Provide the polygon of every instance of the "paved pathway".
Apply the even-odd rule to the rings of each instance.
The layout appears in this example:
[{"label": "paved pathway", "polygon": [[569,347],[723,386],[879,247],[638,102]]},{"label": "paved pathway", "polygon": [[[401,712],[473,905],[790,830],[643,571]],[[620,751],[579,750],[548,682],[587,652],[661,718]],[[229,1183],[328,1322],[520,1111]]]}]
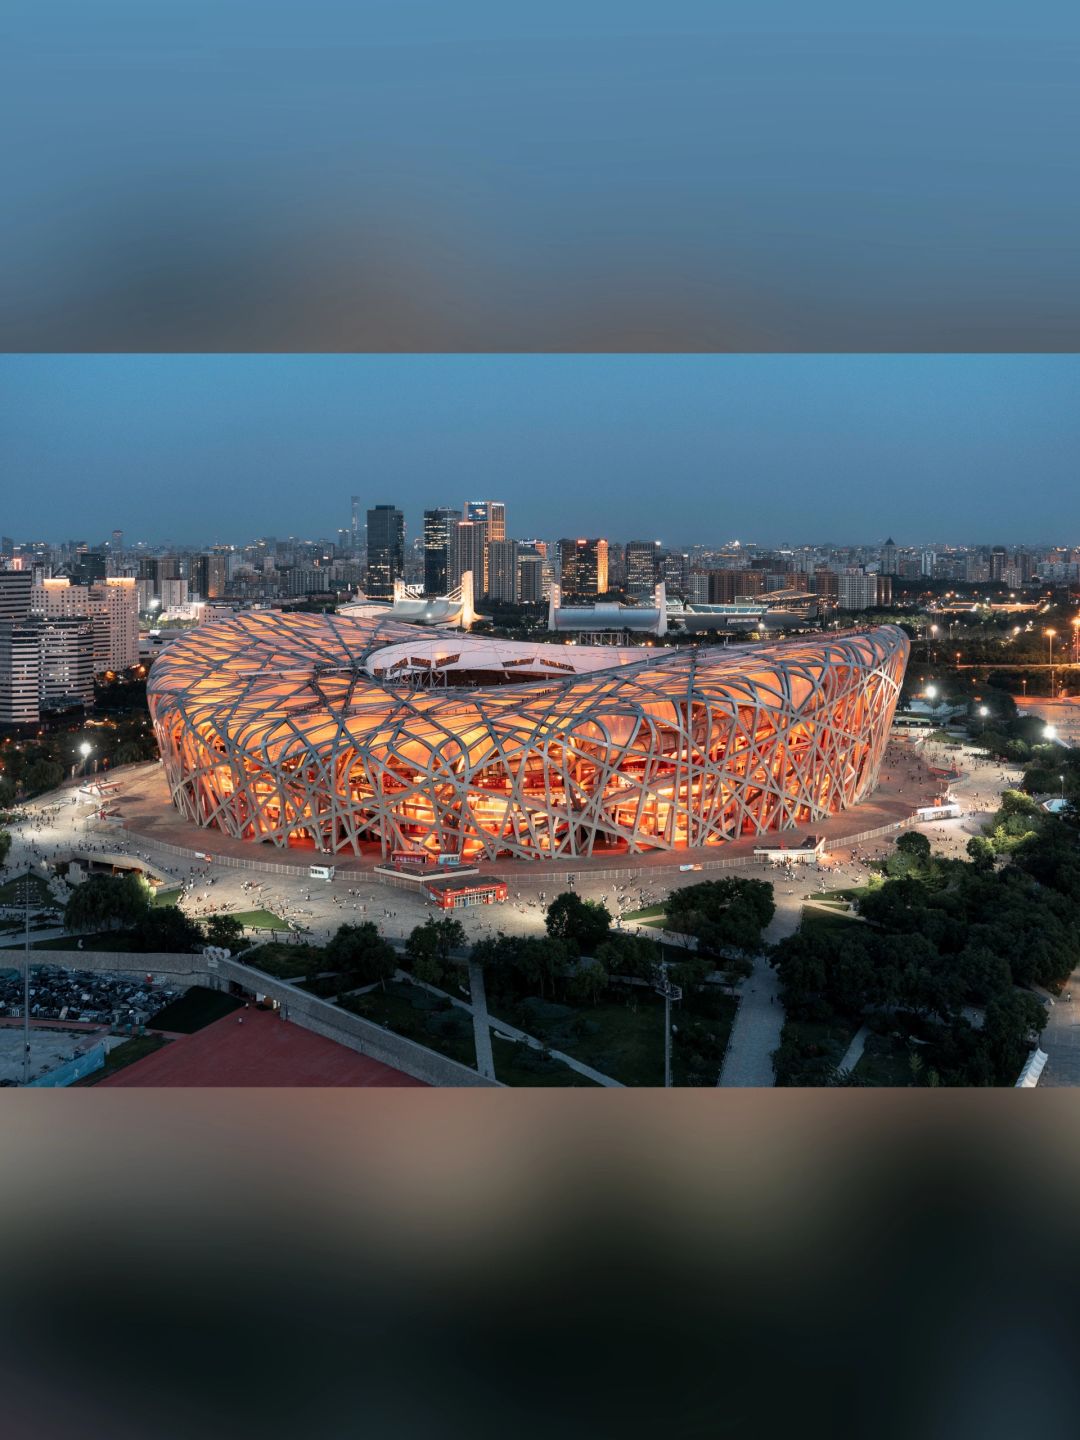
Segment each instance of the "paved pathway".
[{"label": "paved pathway", "polygon": [[[1080,1086],[1080,970],[1076,970],[1064,986],[1063,992],[1047,1010],[1048,1019],[1038,1045],[1049,1057],[1039,1081],[1040,1086]],[[1075,998],[1070,1001],[1063,997],[1071,993]]]},{"label": "paved pathway", "polygon": [[[763,956],[755,960],[753,972],[743,984],[739,1004],[718,1082],[722,1087],[768,1087],[776,1084],[771,1054],[779,1047],[784,1018],[778,974]],[[765,933],[765,940],[772,945],[797,930],[801,915],[801,903],[782,903],[777,895],[777,913]]]},{"label": "paved pathway", "polygon": [[847,1050],[837,1066],[838,1070],[850,1072],[854,1069],[862,1055],[869,1032],[868,1026],[864,1025],[854,1035]]},{"label": "paved pathway", "polygon": [[492,1052],[491,1034],[482,964],[469,960],[468,967],[470,993],[476,1052],[476,1067],[479,1073],[489,1079],[497,1079]]}]

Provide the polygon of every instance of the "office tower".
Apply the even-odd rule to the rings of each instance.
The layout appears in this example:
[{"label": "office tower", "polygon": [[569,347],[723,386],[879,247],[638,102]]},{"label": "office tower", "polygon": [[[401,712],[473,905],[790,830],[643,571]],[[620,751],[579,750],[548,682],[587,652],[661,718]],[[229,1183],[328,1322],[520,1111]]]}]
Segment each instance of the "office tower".
[{"label": "office tower", "polygon": [[1004,581],[1007,558],[1006,548],[1002,546],[994,546],[991,552],[990,561],[990,581]]},{"label": "office tower", "polygon": [[897,547],[894,541],[890,536],[882,547],[880,557],[880,570],[883,575],[897,575]]},{"label": "office tower", "polygon": [[608,586],[607,561],[607,540],[600,538],[590,539],[563,539],[559,541],[561,587],[563,596],[594,596],[606,593]]},{"label": "office tower", "polygon": [[95,668],[98,672],[110,670],[118,672],[138,664],[138,596],[135,579],[130,577],[110,577],[105,580],[91,585],[89,595],[91,618],[94,624]]},{"label": "office tower", "polygon": [[219,553],[210,553],[193,556],[190,563],[188,590],[192,596],[204,601],[224,598],[226,582],[226,555]]},{"label": "office tower", "polygon": [[543,575],[544,557],[535,547],[521,543],[518,548],[517,574],[518,578],[518,603],[523,604],[537,604],[542,601],[544,594],[544,579]]},{"label": "office tower", "polygon": [[891,606],[892,602],[892,577],[878,575],[877,580],[877,596],[876,603],[879,608]]},{"label": "office tower", "polygon": [[[497,541],[506,539],[505,518],[505,503],[490,500],[467,501],[464,508],[464,519],[484,527],[484,542],[483,563],[486,568],[486,545],[488,541]],[[478,575],[476,588],[478,593],[487,593],[489,580],[485,567],[481,579]]]},{"label": "office tower", "polygon": [[466,501],[462,518],[486,525],[485,538],[488,540],[502,540],[506,538],[505,514],[505,503],[491,500]]},{"label": "office tower", "polygon": [[881,577],[861,571],[847,571],[838,577],[838,605],[841,610],[856,611],[874,608],[878,602],[878,581]]},{"label": "office tower", "polygon": [[381,504],[367,510],[367,567],[366,592],[373,598],[392,598],[395,582],[403,576],[405,555],[405,522],[403,513],[392,504]]},{"label": "office tower", "polygon": [[362,549],[364,540],[361,521],[362,507],[361,497],[355,495],[351,497],[351,515],[350,530],[352,551],[355,555]]},{"label": "office tower", "polygon": [[659,578],[664,581],[667,595],[671,597],[677,596],[685,599],[689,589],[689,557],[688,553],[668,551],[661,556]]},{"label": "office tower", "polygon": [[24,620],[30,615],[30,610],[33,576],[29,570],[25,571],[0,570],[0,621],[15,621]]},{"label": "office tower", "polygon": [[709,571],[709,603],[722,604],[733,603],[738,600],[753,598],[765,592],[766,584],[765,572],[760,570],[738,569],[739,570],[724,569]]},{"label": "office tower", "polygon": [[62,618],[85,617],[90,614],[89,587],[72,584],[67,577],[48,577],[32,586],[30,608],[31,615],[49,618]]},{"label": "office tower", "polygon": [[461,584],[463,574],[472,572],[474,593],[482,593],[482,579],[484,571],[486,524],[472,521],[453,522],[450,534],[450,551],[448,589],[452,590]]},{"label": "office tower", "polygon": [[815,594],[822,600],[835,603],[839,594],[838,577],[836,573],[825,567],[816,567],[812,579],[812,587]]},{"label": "office tower", "polygon": [[110,548],[113,554],[117,554],[123,550],[123,529],[114,529],[112,532]]},{"label": "office tower", "polygon": [[460,518],[460,513],[449,507],[438,507],[424,511],[423,530],[424,592],[430,596],[444,596],[448,590],[451,531],[452,527]]},{"label": "office tower", "polygon": [[696,605],[709,603],[709,577],[708,572],[699,567],[692,567],[689,576],[689,592],[687,598],[690,604]]},{"label": "office tower", "polygon": [[90,707],[94,698],[94,649],[92,620],[87,618],[50,618],[39,621],[40,653],[40,706],[43,711],[66,709],[75,706]]},{"label": "office tower", "polygon": [[503,539],[486,542],[486,562],[488,577],[488,594],[492,599],[513,604],[518,603],[519,595],[518,564],[519,553],[517,541]]},{"label": "office tower", "polygon": [[186,606],[189,600],[189,582],[185,577],[163,581],[160,596],[162,610],[167,611]]},{"label": "office tower", "polygon": [[625,593],[628,599],[637,599],[652,597],[657,578],[660,550],[660,541],[629,541],[625,547]]},{"label": "office tower", "polygon": [[103,552],[97,551],[84,550],[78,556],[75,567],[75,577],[79,583],[86,585],[105,580],[107,571],[106,556]]},{"label": "office tower", "polygon": [[0,619],[0,725],[36,724],[40,716],[41,668],[41,640],[39,624],[27,619]]}]

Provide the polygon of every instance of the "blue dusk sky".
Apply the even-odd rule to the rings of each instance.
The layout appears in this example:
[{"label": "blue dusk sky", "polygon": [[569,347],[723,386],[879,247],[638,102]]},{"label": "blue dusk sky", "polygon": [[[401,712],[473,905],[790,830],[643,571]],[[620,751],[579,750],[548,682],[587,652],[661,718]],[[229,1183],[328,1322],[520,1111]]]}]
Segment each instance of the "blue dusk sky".
[{"label": "blue dusk sky", "polygon": [[0,356],[0,530],[17,538],[101,538],[120,527],[130,542],[237,543],[258,535],[329,537],[348,522],[351,495],[400,505],[415,536],[424,508],[478,497],[504,499],[513,535],[605,534],[616,538],[658,538],[675,545],[728,540],[873,542],[891,533],[899,543],[1080,541],[1080,358],[1073,356]]}]

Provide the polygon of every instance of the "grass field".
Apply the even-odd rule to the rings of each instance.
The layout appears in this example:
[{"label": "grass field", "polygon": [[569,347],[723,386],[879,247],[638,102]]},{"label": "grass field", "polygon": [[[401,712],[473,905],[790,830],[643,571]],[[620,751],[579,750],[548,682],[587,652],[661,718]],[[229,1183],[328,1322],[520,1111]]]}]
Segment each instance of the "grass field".
[{"label": "grass field", "polygon": [[179,888],[174,889],[155,891],[152,897],[151,903],[153,907],[174,906],[178,904],[181,896],[181,892]]},{"label": "grass field", "polygon": [[191,1034],[240,1008],[243,1002],[228,994],[199,986],[194,986],[176,1000],[170,1003],[149,1022],[156,1029]]},{"label": "grass field", "polygon": [[289,979],[311,976],[327,968],[325,957],[321,952],[304,945],[279,942],[267,942],[243,953],[242,962],[278,979]]},{"label": "grass field", "polygon": [[265,909],[261,908],[248,911],[238,912],[226,912],[247,928],[288,931],[288,924],[283,918]]},{"label": "grass field", "polygon": [[854,1069],[854,1076],[865,1083],[877,1087],[911,1087],[913,1082],[910,1061],[910,1047],[896,1036],[881,1036],[871,1033],[867,1038],[863,1053]]},{"label": "grass field", "polygon": [[146,1057],[171,1042],[158,1035],[134,1036],[122,1044],[113,1048],[108,1054],[103,1068],[74,1082],[71,1088],[79,1086],[92,1086],[109,1077],[129,1065]]}]

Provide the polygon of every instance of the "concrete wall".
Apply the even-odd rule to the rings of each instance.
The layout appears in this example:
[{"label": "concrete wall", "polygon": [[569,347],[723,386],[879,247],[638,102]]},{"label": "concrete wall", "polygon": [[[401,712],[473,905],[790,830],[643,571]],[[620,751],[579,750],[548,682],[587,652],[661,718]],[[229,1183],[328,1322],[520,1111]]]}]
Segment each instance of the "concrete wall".
[{"label": "concrete wall", "polygon": [[489,1087],[495,1084],[477,1072],[415,1042],[342,1010],[329,1001],[318,998],[235,960],[214,960],[202,955],[111,952],[72,949],[34,952],[33,963],[105,973],[152,975],[156,981],[185,986],[202,983],[224,990],[233,980],[249,990],[277,1000],[287,1012],[287,1017],[305,1028],[432,1085],[444,1087],[478,1086]]}]

